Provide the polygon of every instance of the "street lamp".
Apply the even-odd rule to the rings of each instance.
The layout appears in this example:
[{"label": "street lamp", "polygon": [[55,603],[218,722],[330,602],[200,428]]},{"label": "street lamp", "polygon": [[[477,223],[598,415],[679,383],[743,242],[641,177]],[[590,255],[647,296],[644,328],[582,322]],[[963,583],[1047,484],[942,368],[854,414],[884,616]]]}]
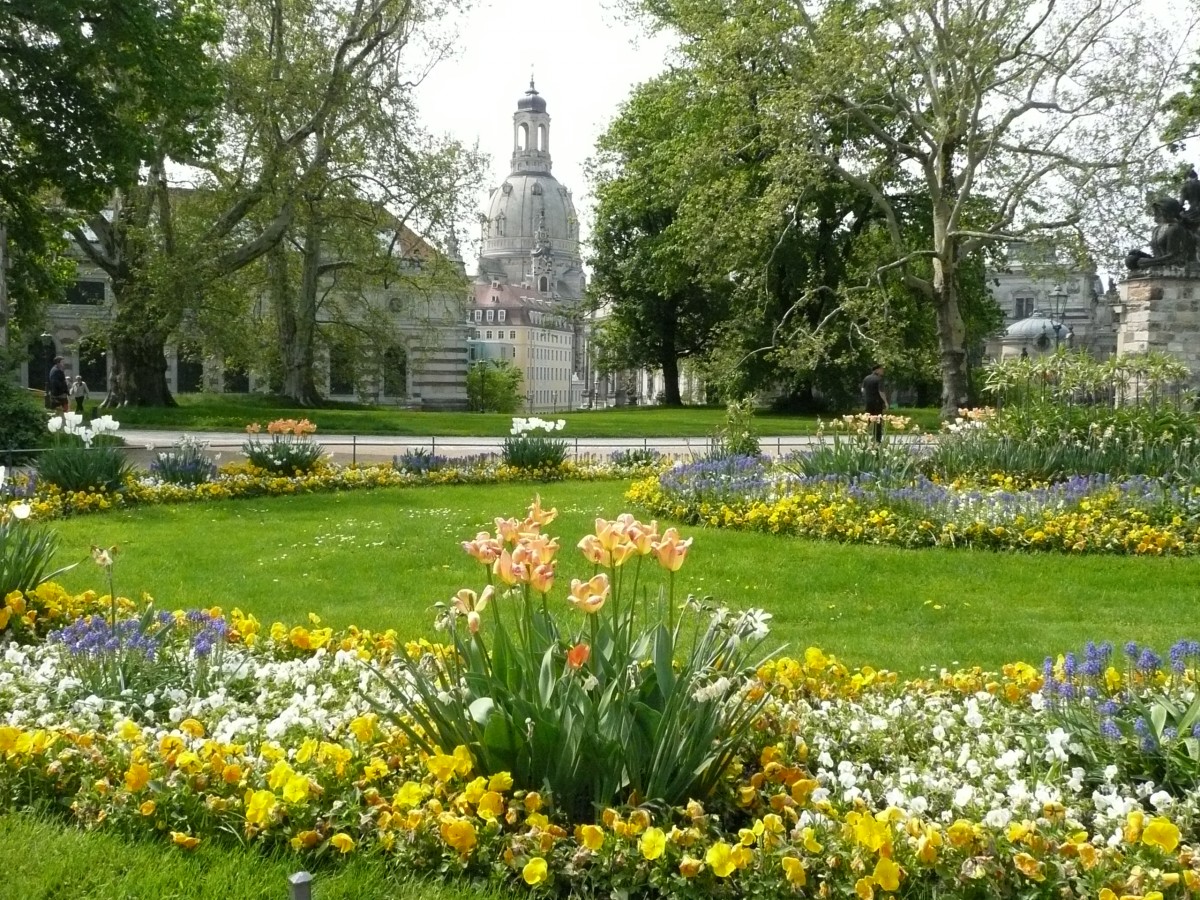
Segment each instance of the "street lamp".
[{"label": "street lamp", "polygon": [[1051,321],[1054,334],[1055,348],[1056,352],[1067,332],[1064,322],[1066,304],[1068,295],[1060,284],[1048,294],[1052,305],[1051,312]]}]

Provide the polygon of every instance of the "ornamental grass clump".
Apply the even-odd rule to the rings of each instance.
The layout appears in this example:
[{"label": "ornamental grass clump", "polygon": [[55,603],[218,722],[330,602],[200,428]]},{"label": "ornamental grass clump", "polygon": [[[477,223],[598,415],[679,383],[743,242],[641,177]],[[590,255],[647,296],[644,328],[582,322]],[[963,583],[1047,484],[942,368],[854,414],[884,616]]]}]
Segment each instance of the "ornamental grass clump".
[{"label": "ornamental grass clump", "polygon": [[263,428],[256,422],[246,427],[248,437],[243,445],[243,451],[252,466],[277,476],[294,477],[312,473],[322,466],[326,455],[322,447],[311,436],[318,428],[306,419],[281,419],[270,422],[266,427],[268,438],[265,442],[258,436]]},{"label": "ornamental grass clump", "polygon": [[[31,591],[41,584],[68,570],[71,565],[51,572],[50,565],[58,546],[56,534],[44,527],[34,527],[28,520],[32,509],[26,501],[10,502],[5,495],[6,468],[0,465],[0,602],[11,593]],[[0,617],[5,619],[0,629],[7,625],[7,612],[0,607]]]},{"label": "ornamental grass clump", "polygon": [[[820,422],[814,445],[790,454],[782,465],[783,469],[808,478],[832,475],[847,478],[868,474],[886,483],[898,483],[911,479],[918,471],[921,455],[914,446],[896,440],[896,435],[916,435],[921,429],[906,416],[859,414],[843,416],[828,423]],[[875,430],[882,421],[882,440],[875,441]]]},{"label": "ornamental grass clump", "polygon": [[566,426],[565,420],[559,419],[553,422],[534,417],[527,418],[513,417],[509,436],[505,439],[502,452],[503,463],[519,470],[534,470],[553,471],[561,468],[566,460],[568,446],[565,440],[552,438],[548,435],[561,430]]},{"label": "ornamental grass clump", "polygon": [[[672,528],[662,532],[625,514],[612,521],[597,519],[595,531],[576,545],[594,567],[590,580],[573,580],[565,603],[551,600],[559,542],[542,531],[557,515],[535,499],[525,520],[497,519],[495,536],[483,531],[462,547],[484,566],[487,584],[480,593],[465,588],[440,609],[440,625],[450,631],[454,652],[422,655],[404,664],[402,679],[380,677],[397,704],[389,715],[424,752],[441,756],[460,746],[468,749],[478,771],[488,776],[508,772],[517,787],[546,793],[558,814],[587,822],[605,805],[627,802],[682,803],[711,796],[726,775],[764,701],[762,692],[751,691],[749,678],[764,660],[757,652],[771,616],[757,609],[740,613],[704,608],[689,599],[679,620],[674,580],[692,544]],[[652,563],[665,572],[667,583],[650,588]]]},{"label": "ornamental grass clump", "polygon": [[182,435],[171,450],[158,452],[149,467],[149,473],[153,478],[166,483],[189,486],[208,483],[217,477],[217,466],[207,453],[208,443],[189,435]]}]

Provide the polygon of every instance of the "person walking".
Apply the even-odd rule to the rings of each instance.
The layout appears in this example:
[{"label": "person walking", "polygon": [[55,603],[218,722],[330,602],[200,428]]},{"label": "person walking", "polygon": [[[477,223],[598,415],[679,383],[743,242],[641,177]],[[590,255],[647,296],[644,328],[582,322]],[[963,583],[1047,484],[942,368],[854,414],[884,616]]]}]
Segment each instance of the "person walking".
[{"label": "person walking", "polygon": [[46,408],[62,413],[68,412],[69,404],[69,388],[66,374],[63,366],[64,358],[58,355],[54,360],[48,375],[46,391],[47,400]]},{"label": "person walking", "polygon": [[882,442],[883,428],[883,415],[889,406],[887,397],[883,390],[883,381],[884,365],[877,364],[872,367],[871,371],[864,379],[861,386],[866,413],[873,418],[873,430],[874,438],[877,443]]},{"label": "person walking", "polygon": [[69,389],[69,395],[74,401],[76,414],[84,415],[84,404],[89,395],[88,387],[82,376],[76,375]]}]

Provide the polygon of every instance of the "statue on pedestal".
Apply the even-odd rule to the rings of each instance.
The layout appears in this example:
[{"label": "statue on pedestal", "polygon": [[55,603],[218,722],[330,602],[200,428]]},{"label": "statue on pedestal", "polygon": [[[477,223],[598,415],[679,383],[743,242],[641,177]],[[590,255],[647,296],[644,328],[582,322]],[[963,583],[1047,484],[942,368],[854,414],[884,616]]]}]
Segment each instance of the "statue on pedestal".
[{"label": "statue on pedestal", "polygon": [[1200,199],[1200,182],[1190,178],[1182,193],[1189,203],[1189,209],[1185,212],[1183,203],[1173,198],[1162,198],[1152,203],[1151,207],[1156,223],[1150,238],[1150,253],[1135,248],[1126,257],[1126,266],[1133,271],[1142,271],[1150,268],[1172,266],[1185,266],[1197,260],[1197,237],[1191,225],[1200,223],[1200,208],[1196,208],[1196,219],[1192,219],[1193,209],[1193,196],[1188,195],[1190,187],[1196,195],[1195,199]]}]

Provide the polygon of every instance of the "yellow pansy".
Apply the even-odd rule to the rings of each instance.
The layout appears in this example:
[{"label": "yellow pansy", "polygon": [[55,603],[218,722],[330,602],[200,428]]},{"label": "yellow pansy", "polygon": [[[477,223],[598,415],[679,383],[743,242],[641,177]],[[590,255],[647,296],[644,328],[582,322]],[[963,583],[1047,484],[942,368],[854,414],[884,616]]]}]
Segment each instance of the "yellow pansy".
[{"label": "yellow pansy", "polygon": [[898,864],[888,857],[881,857],[876,864],[873,875],[876,884],[884,890],[891,892],[898,890],[901,870]]},{"label": "yellow pansy", "polygon": [[205,733],[205,729],[202,723],[193,718],[189,718],[181,722],[179,728],[188,735],[194,738],[199,738],[203,737]]},{"label": "yellow pansy", "polygon": [[703,861],[686,855],[681,861],[679,865],[679,871],[681,876],[688,879],[693,878],[699,873],[703,866]]},{"label": "yellow pansy", "polygon": [[371,714],[361,716],[357,717],[350,722],[349,729],[360,743],[367,743],[375,733],[375,716]]},{"label": "yellow pansy", "polygon": [[426,768],[437,781],[444,782],[449,780],[455,772],[457,764],[455,757],[439,753],[429,757],[425,762]]},{"label": "yellow pansy", "polygon": [[143,763],[132,763],[125,773],[124,778],[124,782],[127,790],[131,792],[138,792],[144,789],[149,782],[150,778],[150,768]]},{"label": "yellow pansy", "polygon": [[330,837],[330,845],[337,849],[343,854],[348,854],[355,848],[355,842],[351,836],[343,832],[339,832]]},{"label": "yellow pansy", "polygon": [[289,778],[285,784],[283,790],[283,799],[287,802],[292,804],[301,803],[308,799],[310,788],[310,783],[308,777],[297,774]]},{"label": "yellow pansy", "polygon": [[139,811],[142,816],[151,816],[156,810],[157,806],[155,800],[146,800],[139,806]]},{"label": "yellow pansy", "polygon": [[476,830],[469,820],[450,817],[444,817],[440,824],[440,834],[445,843],[466,857],[471,852],[477,843]]},{"label": "yellow pansy", "polygon": [[500,793],[493,791],[489,791],[479,800],[476,811],[480,818],[490,821],[498,818],[505,812],[505,805],[503,797]]},{"label": "yellow pansy", "polygon": [[513,780],[511,774],[507,772],[502,772],[492,775],[488,781],[488,790],[492,791],[503,792],[510,790],[513,785]]},{"label": "yellow pansy", "polygon": [[533,886],[542,883],[548,876],[548,867],[545,859],[541,857],[534,857],[527,862],[522,870],[522,878],[528,885]]},{"label": "yellow pansy", "polygon": [[644,859],[651,860],[657,859],[665,852],[666,842],[665,833],[659,827],[651,827],[644,832],[639,843],[639,848]]},{"label": "yellow pansy", "polygon": [[855,884],[855,894],[862,900],[873,900],[875,892],[875,884],[871,877],[865,876],[858,879]]},{"label": "yellow pansy", "polygon": [[200,839],[191,835],[184,833],[171,830],[170,835],[173,843],[181,847],[186,850],[192,850],[200,843]]},{"label": "yellow pansy", "polygon": [[248,823],[258,826],[264,826],[268,824],[276,807],[276,798],[273,792],[268,790],[253,790],[247,792],[245,799],[245,816]]},{"label": "yellow pansy", "polygon": [[1019,871],[1028,878],[1034,881],[1040,882],[1045,880],[1045,875],[1043,871],[1043,864],[1027,853],[1022,852],[1015,855],[1013,859],[1014,864]]},{"label": "yellow pansy", "polygon": [[1159,847],[1164,853],[1171,853],[1179,846],[1181,834],[1180,829],[1168,819],[1160,816],[1153,819],[1146,825],[1141,838],[1143,844]]},{"label": "yellow pansy", "polygon": [[118,727],[117,732],[119,738],[126,742],[134,742],[140,740],[142,736],[142,728],[129,719],[125,719]]},{"label": "yellow pansy", "polygon": [[718,842],[709,848],[706,854],[705,861],[717,877],[725,878],[732,874],[736,867],[733,857],[733,848],[725,842]]},{"label": "yellow pansy", "polygon": [[429,793],[429,788],[414,781],[406,781],[393,798],[393,806],[403,809],[409,809],[419,805]]},{"label": "yellow pansy", "polygon": [[781,862],[787,882],[795,887],[803,887],[806,883],[806,871],[801,861],[795,857],[783,857]]},{"label": "yellow pansy", "polygon": [[577,830],[577,838],[589,851],[596,852],[602,847],[605,836],[604,830],[600,827],[593,824],[580,826]]}]

